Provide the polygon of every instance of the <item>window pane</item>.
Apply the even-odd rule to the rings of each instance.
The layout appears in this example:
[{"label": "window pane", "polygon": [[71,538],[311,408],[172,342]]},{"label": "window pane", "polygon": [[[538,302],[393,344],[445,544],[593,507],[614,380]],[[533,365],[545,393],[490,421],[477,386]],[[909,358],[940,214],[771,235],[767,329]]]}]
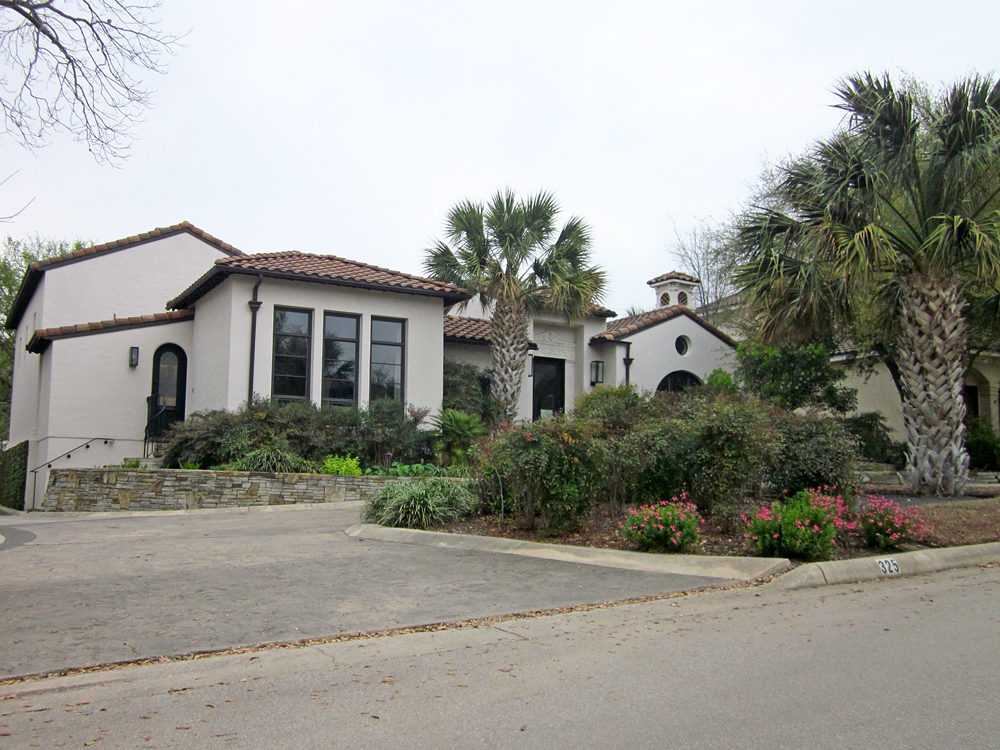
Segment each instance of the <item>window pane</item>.
[{"label": "window pane", "polygon": [[280,310],[275,310],[275,322],[274,329],[276,333],[285,333],[296,334],[306,336],[309,334],[309,320],[310,316],[308,312],[304,311]]},{"label": "window pane", "polygon": [[324,389],[323,398],[329,400],[348,400],[353,401],[355,398],[355,387],[353,382],[344,380],[328,379],[324,381]]},{"label": "window pane", "polygon": [[357,340],[357,318],[330,314],[326,314],[324,324],[324,336],[335,338]]},{"label": "window pane", "polygon": [[301,377],[305,377],[308,375],[307,360],[303,358],[276,356],[274,362],[274,370],[276,375],[289,375]]},{"label": "window pane", "polygon": [[372,366],[381,364],[392,365],[401,365],[402,361],[402,347],[387,345],[372,345]]},{"label": "window pane", "polygon": [[351,342],[333,341],[328,339],[324,341],[324,359],[331,360],[343,360],[356,361],[357,344]]},{"label": "window pane", "polygon": [[284,376],[276,375],[274,379],[274,395],[278,396],[306,398],[307,378]]},{"label": "window pane", "polygon": [[372,319],[372,340],[382,342],[402,343],[403,325],[402,321],[391,321]]},{"label": "window pane", "polygon": [[305,337],[279,335],[275,337],[275,354],[291,356],[308,357],[309,339]]},{"label": "window pane", "polygon": [[355,361],[325,361],[323,373],[324,378],[334,378],[353,381],[355,374]]},{"label": "window pane", "polygon": [[158,395],[165,397],[165,405],[172,407],[176,405],[178,366],[178,358],[175,352],[167,351],[160,354],[159,363]]}]

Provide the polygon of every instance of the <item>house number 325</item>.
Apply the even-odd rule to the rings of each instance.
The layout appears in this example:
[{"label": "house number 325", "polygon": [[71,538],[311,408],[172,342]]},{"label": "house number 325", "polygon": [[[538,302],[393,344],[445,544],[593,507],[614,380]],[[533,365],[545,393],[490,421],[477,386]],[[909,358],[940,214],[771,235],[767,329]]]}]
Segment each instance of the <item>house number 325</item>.
[{"label": "house number 325", "polygon": [[882,559],[877,559],[876,561],[883,575],[898,574],[900,571],[897,561],[893,558],[886,558]]}]

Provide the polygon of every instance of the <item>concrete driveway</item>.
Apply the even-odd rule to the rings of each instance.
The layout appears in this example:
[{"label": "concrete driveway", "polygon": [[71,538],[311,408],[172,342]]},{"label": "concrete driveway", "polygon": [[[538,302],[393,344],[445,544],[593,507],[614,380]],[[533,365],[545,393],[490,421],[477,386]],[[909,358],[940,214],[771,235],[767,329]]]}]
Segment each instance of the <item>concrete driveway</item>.
[{"label": "concrete driveway", "polygon": [[0,533],[6,540],[0,549],[0,613],[6,644],[0,655],[0,678],[111,662],[485,617],[667,593],[724,582],[716,577],[654,573],[470,550],[448,549],[351,538],[343,530],[358,521],[359,505],[327,505],[223,510],[100,514],[34,514],[0,517]]}]

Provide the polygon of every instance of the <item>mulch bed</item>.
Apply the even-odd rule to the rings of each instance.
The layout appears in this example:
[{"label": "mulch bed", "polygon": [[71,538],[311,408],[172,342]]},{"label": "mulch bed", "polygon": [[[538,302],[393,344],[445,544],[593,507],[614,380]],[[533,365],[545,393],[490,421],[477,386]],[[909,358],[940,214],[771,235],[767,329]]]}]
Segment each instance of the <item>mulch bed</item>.
[{"label": "mulch bed", "polygon": [[[491,515],[479,515],[435,529],[436,531],[508,538],[536,542],[624,550],[636,549],[619,534],[620,513],[609,507],[599,507],[593,511],[577,529],[558,535],[550,535],[542,531],[520,528],[509,518],[502,519]],[[934,530],[924,543],[904,546],[899,552],[1000,541],[1000,497],[990,499],[943,501],[920,506],[921,516],[933,526]],[[686,554],[742,556],[756,556],[756,551],[744,537],[741,526],[709,518],[704,522],[700,543],[686,550]],[[831,559],[838,560],[871,556],[879,553],[853,538],[838,539]]]}]

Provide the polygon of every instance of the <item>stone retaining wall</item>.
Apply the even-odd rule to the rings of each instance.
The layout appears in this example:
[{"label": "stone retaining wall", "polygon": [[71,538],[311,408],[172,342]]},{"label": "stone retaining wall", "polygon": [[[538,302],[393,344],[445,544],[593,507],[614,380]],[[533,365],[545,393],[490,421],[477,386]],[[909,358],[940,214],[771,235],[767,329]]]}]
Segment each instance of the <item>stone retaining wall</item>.
[{"label": "stone retaining wall", "polygon": [[332,475],[222,471],[106,468],[102,469],[52,469],[41,511],[173,510],[306,503],[324,503],[364,500],[384,485],[413,479],[381,476],[336,476]]}]

